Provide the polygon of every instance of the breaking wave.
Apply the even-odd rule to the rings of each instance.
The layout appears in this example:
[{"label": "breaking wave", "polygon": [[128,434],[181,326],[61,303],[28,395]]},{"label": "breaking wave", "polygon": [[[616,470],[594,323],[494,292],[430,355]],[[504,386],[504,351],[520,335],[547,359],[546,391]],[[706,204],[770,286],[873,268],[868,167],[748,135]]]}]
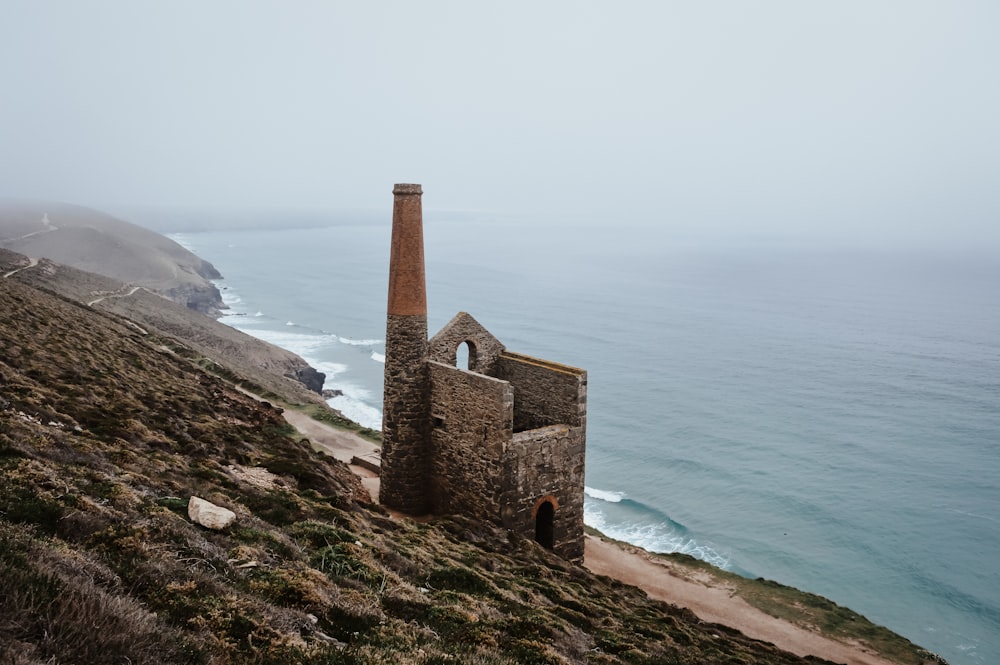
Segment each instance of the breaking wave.
[{"label": "breaking wave", "polygon": [[704,561],[725,570],[732,570],[729,558],[708,545],[700,542],[693,538],[686,527],[655,508],[628,498],[624,492],[603,490],[585,487],[584,520],[587,525],[614,539],[627,542],[654,553],[683,553]]}]

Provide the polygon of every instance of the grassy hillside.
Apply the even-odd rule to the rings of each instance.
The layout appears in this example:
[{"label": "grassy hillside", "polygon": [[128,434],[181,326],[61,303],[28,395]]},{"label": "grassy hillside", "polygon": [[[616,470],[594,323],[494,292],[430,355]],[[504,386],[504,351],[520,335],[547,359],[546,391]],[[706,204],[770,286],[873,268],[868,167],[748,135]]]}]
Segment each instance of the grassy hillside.
[{"label": "grassy hillside", "polygon": [[83,271],[42,259],[34,265],[23,255],[0,249],[0,275],[12,273],[10,280],[25,283],[70,299],[96,310],[120,315],[138,326],[134,329],[155,333],[169,346],[195,360],[212,371],[228,376],[250,390],[291,403],[324,404],[320,395],[306,387],[298,378],[300,374],[312,370],[305,361],[293,353],[266,343],[150,291],[107,277]]},{"label": "grassy hillside", "polygon": [[[0,275],[0,581],[0,663],[125,663],[624,663],[725,664],[826,662],[799,658],[722,626],[702,623],[689,611],[649,599],[642,592],[562,561],[534,543],[489,525],[448,517],[425,524],[393,519],[374,505],[347,466],[318,454],[286,424],[279,409],[234,389],[223,372],[207,373],[196,361],[201,355],[172,338],[38,286]],[[239,516],[235,524],[217,533],[191,523],[185,509],[192,494],[232,509]]]}]

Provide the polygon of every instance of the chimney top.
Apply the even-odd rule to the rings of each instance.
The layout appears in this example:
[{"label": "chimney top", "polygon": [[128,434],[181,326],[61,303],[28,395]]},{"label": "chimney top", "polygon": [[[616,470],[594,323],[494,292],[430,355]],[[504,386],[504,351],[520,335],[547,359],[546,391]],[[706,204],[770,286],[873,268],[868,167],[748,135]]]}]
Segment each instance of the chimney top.
[{"label": "chimney top", "polygon": [[393,191],[393,194],[398,195],[405,195],[409,194],[422,195],[422,189],[420,184],[395,184]]}]

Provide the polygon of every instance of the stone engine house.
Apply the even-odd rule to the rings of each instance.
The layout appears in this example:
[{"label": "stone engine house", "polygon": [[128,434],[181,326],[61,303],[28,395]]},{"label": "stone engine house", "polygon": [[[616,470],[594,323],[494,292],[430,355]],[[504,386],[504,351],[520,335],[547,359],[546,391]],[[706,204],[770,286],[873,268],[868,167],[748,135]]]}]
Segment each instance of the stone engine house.
[{"label": "stone engine house", "polygon": [[[587,374],[580,369],[508,351],[502,343],[467,313],[459,313],[438,333],[428,340],[420,185],[395,185],[388,299],[380,501],[388,507],[410,514],[459,514],[492,521],[536,541],[568,560],[582,560],[584,549],[583,517]],[[468,369],[457,366],[458,349],[467,345]]]}]

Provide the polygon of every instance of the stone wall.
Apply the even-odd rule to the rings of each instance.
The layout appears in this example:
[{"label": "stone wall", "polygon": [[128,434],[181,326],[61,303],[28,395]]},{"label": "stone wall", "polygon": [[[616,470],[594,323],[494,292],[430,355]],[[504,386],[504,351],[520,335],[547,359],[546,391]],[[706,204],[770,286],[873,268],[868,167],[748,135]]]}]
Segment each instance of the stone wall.
[{"label": "stone wall", "polygon": [[501,509],[503,458],[512,436],[513,396],[508,383],[483,375],[462,370],[440,362],[429,361],[431,393],[431,437],[433,456],[431,464],[431,502],[434,513],[456,513],[493,521],[499,520]]},{"label": "stone wall", "polygon": [[425,514],[429,508],[427,485],[430,455],[429,444],[429,421],[430,399],[427,376],[426,353],[426,316],[389,315],[387,321],[386,346],[386,361],[384,378],[383,439],[381,455],[380,501],[388,507],[412,514]]},{"label": "stone wall", "polygon": [[582,560],[584,552],[584,528],[583,517],[585,462],[585,433],[583,427],[556,425],[514,434],[505,463],[502,520],[506,527],[529,538],[535,538],[537,513],[542,503],[549,502],[555,509],[553,524],[553,551],[564,558],[574,561]]},{"label": "stone wall", "polygon": [[[532,538],[569,560],[583,560],[583,511],[587,373],[579,369],[507,351],[502,343],[466,312],[460,312],[435,336],[428,340],[420,184],[397,184],[393,189],[394,199],[388,294],[380,500],[385,506],[412,514],[460,514],[483,520],[498,521],[523,537]],[[465,343],[469,348],[468,368],[456,368],[457,350]]]},{"label": "stone wall", "polygon": [[580,427],[585,426],[586,408],[586,390],[587,376],[585,370],[506,351],[499,356],[491,375],[510,382],[513,386],[515,403],[514,422],[514,431],[518,432],[558,424]]},{"label": "stone wall", "polygon": [[504,345],[468,313],[460,312],[428,342],[428,357],[432,360],[455,366],[458,346],[466,342],[470,342],[469,370],[492,376],[492,371],[497,359],[504,350]]}]

